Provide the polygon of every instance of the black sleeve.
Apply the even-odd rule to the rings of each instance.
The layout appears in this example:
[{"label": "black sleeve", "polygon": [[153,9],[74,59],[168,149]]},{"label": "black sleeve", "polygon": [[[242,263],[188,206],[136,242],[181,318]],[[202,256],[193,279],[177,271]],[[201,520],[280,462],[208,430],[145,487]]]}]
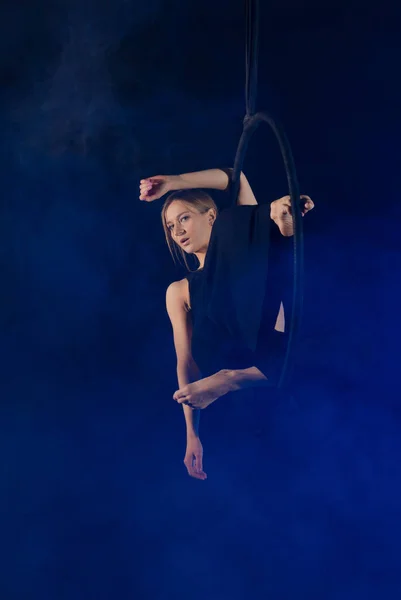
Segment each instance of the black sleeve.
[{"label": "black sleeve", "polygon": [[225,193],[230,194],[231,190],[232,184],[231,180],[232,176],[233,169],[231,168],[219,168],[224,172],[225,172],[228,177],[228,181],[229,179],[227,186],[224,191]]}]

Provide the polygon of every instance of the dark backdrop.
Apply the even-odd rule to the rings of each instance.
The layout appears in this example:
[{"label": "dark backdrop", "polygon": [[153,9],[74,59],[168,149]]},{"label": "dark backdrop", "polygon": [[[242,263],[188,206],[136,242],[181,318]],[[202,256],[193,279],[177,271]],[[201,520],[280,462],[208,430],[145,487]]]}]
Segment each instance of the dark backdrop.
[{"label": "dark backdrop", "polygon": [[[202,415],[207,483],[189,479],[182,464],[185,445],[183,418],[171,397],[176,388],[174,351],[165,306],[165,287],[183,274],[170,260],[160,221],[161,203],[146,204],[137,201],[140,177],[232,165],[244,111],[244,2],[223,0],[188,3],[169,1],[2,1],[0,21],[1,143],[1,406],[0,411],[2,560],[0,570],[0,595],[3,600],[121,598],[155,599],[296,598],[335,600],[400,598],[400,463],[401,456],[398,369],[400,260],[399,133],[400,9],[384,2],[363,6],[355,2],[297,3],[293,1],[262,3],[258,106],[280,117],[292,145],[302,190],[315,200],[316,210],[305,221],[306,275],[304,334],[299,352],[294,404],[283,401],[257,441],[252,432],[253,406],[227,402],[227,420],[221,403]],[[280,155],[270,132],[262,130],[252,141],[245,167],[260,202],[269,202],[287,192]]]}]

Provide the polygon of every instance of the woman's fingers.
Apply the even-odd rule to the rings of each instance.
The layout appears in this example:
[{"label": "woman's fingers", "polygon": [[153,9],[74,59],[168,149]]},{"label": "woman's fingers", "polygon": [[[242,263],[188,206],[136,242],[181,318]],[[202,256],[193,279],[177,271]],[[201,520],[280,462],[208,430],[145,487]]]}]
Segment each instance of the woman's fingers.
[{"label": "woman's fingers", "polygon": [[190,465],[189,474],[193,477],[203,480],[207,478],[206,473],[204,473],[202,463],[202,455],[201,453],[193,456],[192,464]]},{"label": "woman's fingers", "polygon": [[141,200],[148,199],[149,199],[149,192],[151,191],[152,187],[152,185],[151,184],[141,183],[140,186],[140,196],[139,196]]},{"label": "woman's fingers", "polygon": [[[286,195],[276,200],[271,203],[271,219],[277,223],[284,224],[288,223],[292,220],[293,214],[290,195]],[[310,197],[306,195],[300,195],[300,199],[302,202],[300,208],[301,215],[303,216],[307,213],[314,208],[314,204]]]},{"label": "woman's fingers", "polygon": [[[184,463],[187,469],[188,474],[192,477],[203,480],[207,478],[207,474],[203,472],[202,465],[199,469],[198,462],[198,456],[192,455],[185,458]],[[201,466],[202,462],[201,457],[199,457]]]},{"label": "woman's fingers", "polygon": [[187,468],[187,471],[189,475],[193,477],[197,477],[197,474],[193,463],[194,463],[193,457],[192,455],[190,456],[186,456],[184,460],[185,467]]},{"label": "woman's fingers", "polygon": [[157,183],[153,178],[149,178],[140,181],[140,193],[139,200],[145,200],[150,201],[157,198],[157,194],[151,192],[156,189]]},{"label": "woman's fingers", "polygon": [[140,193],[140,200],[151,201],[158,199],[160,196],[160,194],[154,193],[154,190],[150,189],[149,190],[145,190]]},{"label": "woman's fingers", "polygon": [[199,474],[203,473],[203,460],[202,453],[197,453],[195,456],[195,466],[196,470]]},{"label": "woman's fingers", "polygon": [[[290,199],[290,196],[286,196],[279,200],[277,205],[280,209],[283,216],[288,215],[292,215],[292,207]],[[305,195],[301,195],[300,197],[302,201],[301,213],[303,217],[306,213],[314,208],[314,204],[310,197]]]},{"label": "woman's fingers", "polygon": [[143,188],[155,186],[162,184],[164,181],[164,179],[160,177],[152,177],[146,179],[140,180],[140,187],[145,187]]},{"label": "woman's fingers", "polygon": [[146,191],[152,189],[154,186],[155,185],[151,182],[140,183],[140,190],[142,191]]},{"label": "woman's fingers", "polygon": [[301,199],[305,200],[304,204],[305,212],[314,208],[314,203],[310,197],[306,195],[301,195]]}]

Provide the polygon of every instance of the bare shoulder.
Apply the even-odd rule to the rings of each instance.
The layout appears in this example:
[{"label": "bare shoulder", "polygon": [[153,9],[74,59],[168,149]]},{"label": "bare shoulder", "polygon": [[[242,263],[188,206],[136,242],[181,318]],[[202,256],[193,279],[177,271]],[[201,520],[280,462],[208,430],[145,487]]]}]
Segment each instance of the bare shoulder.
[{"label": "bare shoulder", "polygon": [[166,293],[166,306],[169,318],[173,329],[174,343],[177,359],[177,364],[189,366],[188,365],[193,363],[191,351],[192,323],[187,301],[188,287],[188,281],[185,279],[171,283],[168,287]]},{"label": "bare shoulder", "polygon": [[190,309],[188,280],[185,278],[180,280],[172,282],[168,287],[166,293],[166,305],[169,315],[178,311],[183,311],[188,312]]}]

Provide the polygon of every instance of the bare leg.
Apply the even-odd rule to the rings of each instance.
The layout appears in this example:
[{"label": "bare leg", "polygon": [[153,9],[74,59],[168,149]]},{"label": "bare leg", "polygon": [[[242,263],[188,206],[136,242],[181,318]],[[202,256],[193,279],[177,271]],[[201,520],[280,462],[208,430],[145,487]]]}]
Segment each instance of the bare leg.
[{"label": "bare leg", "polygon": [[185,403],[195,408],[205,408],[220,397],[226,394],[234,389],[232,379],[228,370],[222,370],[210,376],[189,384],[185,386],[174,394],[174,399],[181,403]]}]

